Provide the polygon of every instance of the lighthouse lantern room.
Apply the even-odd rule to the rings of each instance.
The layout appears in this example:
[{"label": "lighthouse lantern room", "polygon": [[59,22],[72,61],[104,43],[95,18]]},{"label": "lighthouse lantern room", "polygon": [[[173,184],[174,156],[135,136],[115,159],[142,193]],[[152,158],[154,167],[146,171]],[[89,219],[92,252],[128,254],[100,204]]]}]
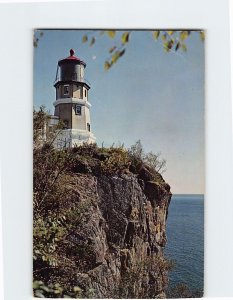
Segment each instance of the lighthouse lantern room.
[{"label": "lighthouse lantern room", "polygon": [[70,49],[70,56],[64,59],[58,61],[57,71],[54,86],[56,90],[56,101],[53,103],[55,108],[54,117],[62,121],[63,127],[55,141],[56,145],[55,146],[59,148],[64,147],[72,147],[81,145],[84,143],[95,143],[96,139],[91,131],[90,110],[91,105],[88,100],[89,96],[88,94],[90,86],[84,78],[84,70],[86,66],[85,62],[74,56],[74,50]]}]

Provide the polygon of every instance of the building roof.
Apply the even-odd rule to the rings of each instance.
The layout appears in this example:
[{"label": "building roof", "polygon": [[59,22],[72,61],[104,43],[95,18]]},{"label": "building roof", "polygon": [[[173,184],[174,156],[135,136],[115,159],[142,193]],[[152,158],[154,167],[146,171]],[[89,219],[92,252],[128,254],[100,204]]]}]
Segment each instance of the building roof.
[{"label": "building roof", "polygon": [[86,63],[79,58],[75,56],[74,57],[75,51],[72,49],[70,49],[70,56],[67,57],[58,61],[58,64],[59,66],[64,63],[69,62],[73,62],[75,63],[84,65],[84,67],[86,67]]}]

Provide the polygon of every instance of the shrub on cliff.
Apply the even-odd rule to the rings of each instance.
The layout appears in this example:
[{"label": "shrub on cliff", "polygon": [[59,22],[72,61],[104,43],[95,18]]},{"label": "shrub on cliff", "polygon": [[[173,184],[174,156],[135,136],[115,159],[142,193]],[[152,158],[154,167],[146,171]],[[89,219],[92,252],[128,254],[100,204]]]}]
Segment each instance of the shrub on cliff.
[{"label": "shrub on cliff", "polygon": [[113,147],[108,149],[106,148],[100,150],[106,155],[106,159],[102,161],[101,162],[101,166],[103,173],[110,175],[116,174],[120,174],[128,171],[130,165],[130,161],[127,150],[122,147],[114,148]]},{"label": "shrub on cliff", "polygon": [[159,153],[156,154],[152,152],[146,153],[145,152],[142,145],[140,140],[139,139],[136,143],[129,148],[128,152],[132,162],[132,164],[136,169],[137,171],[143,164],[147,165],[151,170],[161,173],[160,174],[166,171],[166,160],[160,158],[161,154]]},{"label": "shrub on cliff", "polygon": [[60,132],[61,129],[63,128],[64,124],[62,121],[59,121],[57,125],[53,125],[53,127],[50,127],[49,124],[51,117],[48,112],[43,105],[37,110],[33,109],[33,144],[34,148],[36,148],[40,147],[45,144],[49,145],[53,145],[53,143],[55,139]]}]

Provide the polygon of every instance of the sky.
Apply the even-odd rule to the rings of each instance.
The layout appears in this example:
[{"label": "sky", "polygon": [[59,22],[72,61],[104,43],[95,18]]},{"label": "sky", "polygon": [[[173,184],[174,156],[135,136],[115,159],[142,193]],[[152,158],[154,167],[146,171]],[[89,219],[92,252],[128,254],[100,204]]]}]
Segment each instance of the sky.
[{"label": "sky", "polygon": [[[204,74],[205,69],[204,52],[204,45],[197,32],[193,32],[186,41],[187,51],[173,52],[168,53],[164,51],[162,43],[153,39],[151,31],[132,31],[125,53],[108,71],[104,70],[104,61],[110,58],[109,48],[119,43],[122,32],[117,32],[115,39],[111,39],[106,35],[100,35],[98,31],[72,30],[43,30],[43,36],[39,40],[38,47],[34,49],[34,103],[35,109],[44,104],[52,115],[54,111],[55,91],[53,84],[55,78],[58,60],[67,57],[71,48],[75,49],[75,55],[86,62],[85,77],[90,83],[89,101],[92,105],[91,112],[91,119],[92,131],[96,137],[98,145],[109,146],[113,144],[124,143],[125,147],[129,147],[140,139],[144,148],[145,152],[161,153],[161,158],[166,159],[166,171],[162,174],[165,180],[170,184],[172,193],[177,194],[203,194],[205,185],[204,168]],[[92,47],[87,43],[82,43],[82,38],[85,33],[90,39],[93,35],[97,38],[95,43]]]}]

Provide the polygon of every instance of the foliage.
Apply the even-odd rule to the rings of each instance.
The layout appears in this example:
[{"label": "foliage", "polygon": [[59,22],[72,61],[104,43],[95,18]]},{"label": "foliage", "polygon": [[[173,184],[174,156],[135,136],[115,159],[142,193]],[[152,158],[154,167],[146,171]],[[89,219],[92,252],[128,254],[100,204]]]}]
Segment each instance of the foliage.
[{"label": "foliage", "polygon": [[150,152],[144,155],[146,156],[143,159],[144,163],[153,169],[160,173],[164,173],[166,170],[166,160],[164,159],[160,159],[160,157],[161,153],[154,154],[153,152]]},{"label": "foliage", "polygon": [[[130,41],[130,39],[133,34],[133,30],[122,31],[118,30],[102,30],[100,31],[96,30],[82,36],[82,43],[89,43],[90,48],[95,44],[99,37],[104,35],[109,37],[114,43],[108,50],[109,58],[105,60],[104,65],[104,70],[109,70],[118,60],[121,57],[125,54],[127,45]],[[187,47],[185,43],[188,37],[191,33],[195,33],[199,34],[201,41],[205,41],[205,32],[202,30],[154,30],[150,32],[154,41],[159,41],[162,45],[165,52],[176,52],[180,50],[187,51]],[[33,37],[33,44],[34,48],[37,48],[40,40],[43,36],[44,32],[40,30],[35,30]],[[119,40],[118,33],[121,35]]]},{"label": "foliage", "polygon": [[38,44],[41,37],[43,37],[44,33],[44,32],[39,30],[35,30],[34,32],[33,39],[33,47],[36,48],[38,47]]},{"label": "foliage", "polygon": [[106,154],[106,159],[103,161],[101,161],[101,167],[103,171],[103,173],[108,174],[119,174],[123,173],[127,171],[130,165],[130,161],[127,150],[122,147],[116,148],[111,147],[113,148],[106,149],[106,148],[101,150]]},{"label": "foliage", "polygon": [[37,112],[34,108],[33,113],[33,139],[34,145],[37,144],[38,144],[45,132],[44,131],[45,124],[48,122],[49,118],[48,114],[46,113],[44,105],[43,107],[42,105],[38,111]]},{"label": "foliage", "polygon": [[[99,35],[94,31],[83,35],[82,40],[83,43],[89,43],[90,46],[93,46],[99,37],[104,35],[108,37],[115,42],[108,50],[110,57],[105,61],[104,66],[105,70],[109,70],[118,60],[121,57],[125,54],[126,48],[133,34],[132,30],[123,31],[115,30],[100,30]],[[205,32],[202,30],[155,30],[153,31],[147,31],[153,34],[152,35],[154,41],[160,41],[163,47],[164,51],[168,52],[172,52],[172,51],[176,52],[180,50],[187,51],[186,40],[190,34],[195,32],[200,35],[200,38],[203,42],[205,38]],[[120,39],[118,38],[120,34]]]},{"label": "foliage", "polygon": [[[62,174],[66,174],[67,170],[72,166],[73,159],[69,150],[58,151],[54,149],[52,145],[45,144],[40,148],[34,149],[33,177],[34,187],[34,209],[39,212],[44,211],[48,204],[49,202],[52,208],[57,201],[58,194],[62,196],[62,191],[60,191],[59,183],[59,179]],[[46,201],[46,207],[44,205]]]},{"label": "foliage", "polygon": [[[80,270],[91,262],[92,245],[84,242],[75,247],[76,251],[71,251],[76,237],[74,233],[80,225],[81,220],[85,218],[90,205],[89,201],[81,202],[77,202],[77,197],[69,187],[72,176],[72,168],[76,159],[72,149],[65,149],[57,150],[53,148],[53,142],[56,135],[56,131],[47,133],[45,138],[41,144],[41,130],[45,125],[49,117],[45,110],[42,106],[38,111],[34,111],[34,124],[33,177],[33,274],[34,280],[37,284],[34,290],[35,296],[40,297],[47,296],[51,297],[55,295],[58,297],[62,295],[73,296],[78,289],[74,290],[76,277],[77,268],[76,263],[78,263]],[[72,205],[72,198],[76,201],[75,205]],[[83,295],[88,291],[83,291]],[[75,259],[69,259],[75,256]]]},{"label": "foliage", "polygon": [[72,150],[76,155],[76,163],[81,161],[92,166],[92,170],[89,171],[95,173],[94,168],[96,158],[100,161],[100,165],[98,171],[99,173],[107,175],[112,175],[116,174],[118,175],[131,172],[134,167],[135,169],[134,173],[138,174],[137,173],[142,166],[144,165],[152,171],[152,173],[164,173],[166,165],[166,161],[160,158],[161,153],[154,154],[153,152],[145,153],[142,145],[140,140],[139,140],[127,150],[123,145],[116,146],[112,145],[109,149],[103,146],[98,148],[96,144],[85,144],[81,147],[75,148]]},{"label": "foliage", "polygon": [[47,147],[52,147],[54,142],[56,138],[64,127],[64,123],[60,120],[57,124],[52,127],[50,125],[51,115],[50,117],[48,110],[47,112],[45,106],[41,106],[38,110],[33,109],[33,145],[35,149],[44,145]]},{"label": "foliage", "polygon": [[60,285],[59,283],[50,283],[46,286],[43,281],[34,280],[33,284],[33,290],[35,297],[42,298],[74,298],[78,299],[83,298],[92,298],[94,290],[90,289],[86,292],[78,286],[74,286],[68,290]]},{"label": "foliage", "polygon": [[150,169],[156,172],[162,173],[166,171],[166,160],[160,158],[161,154],[159,153],[156,154],[152,152],[146,153],[145,153],[142,145],[140,140],[137,140],[135,144],[130,147],[128,151],[131,159],[132,163],[135,167],[137,169],[143,164],[147,165]]},{"label": "foliage", "polygon": [[[118,30],[95,30],[82,35],[82,43],[89,43],[90,48],[97,42],[98,38],[104,35],[108,37],[113,41],[113,45],[108,49],[109,58],[106,59],[104,63],[104,69],[108,70],[125,54],[127,46],[133,34],[133,30],[122,31]],[[185,43],[188,37],[193,33],[199,34],[201,41],[205,41],[205,32],[202,30],[155,30],[149,31],[148,29],[148,33],[152,34],[152,39],[157,42],[160,42],[165,52],[176,52],[181,50],[183,51],[187,51],[187,47]],[[35,30],[33,37],[33,44],[34,48],[37,48],[40,40],[43,36],[44,32],[40,30]]]},{"label": "foliage", "polygon": [[[33,263],[34,295],[37,297],[63,297],[88,298],[93,296],[94,290],[87,290],[78,284],[77,277],[77,273],[84,273],[94,265],[95,257],[93,249],[93,241],[88,239],[83,240],[81,234],[84,227],[90,217],[90,208],[94,206],[91,199],[80,199],[77,191],[72,188],[72,184],[76,184],[75,179],[76,173],[91,173],[95,175],[102,175],[111,176],[129,173],[134,160],[143,164],[145,163],[147,156],[144,152],[140,142],[136,142],[136,146],[132,146],[130,150],[125,149],[123,145],[107,148],[103,147],[99,147],[95,144],[84,144],[79,147],[68,149],[63,149],[57,150],[53,146],[57,133],[60,129],[60,125],[56,126],[54,131],[48,131],[46,127],[50,117],[43,106],[37,111],[34,110],[33,117],[34,136],[33,165]],[[157,267],[164,270],[168,267],[165,262],[159,261]],[[133,273],[127,275],[132,277],[131,282],[134,280]]]}]

